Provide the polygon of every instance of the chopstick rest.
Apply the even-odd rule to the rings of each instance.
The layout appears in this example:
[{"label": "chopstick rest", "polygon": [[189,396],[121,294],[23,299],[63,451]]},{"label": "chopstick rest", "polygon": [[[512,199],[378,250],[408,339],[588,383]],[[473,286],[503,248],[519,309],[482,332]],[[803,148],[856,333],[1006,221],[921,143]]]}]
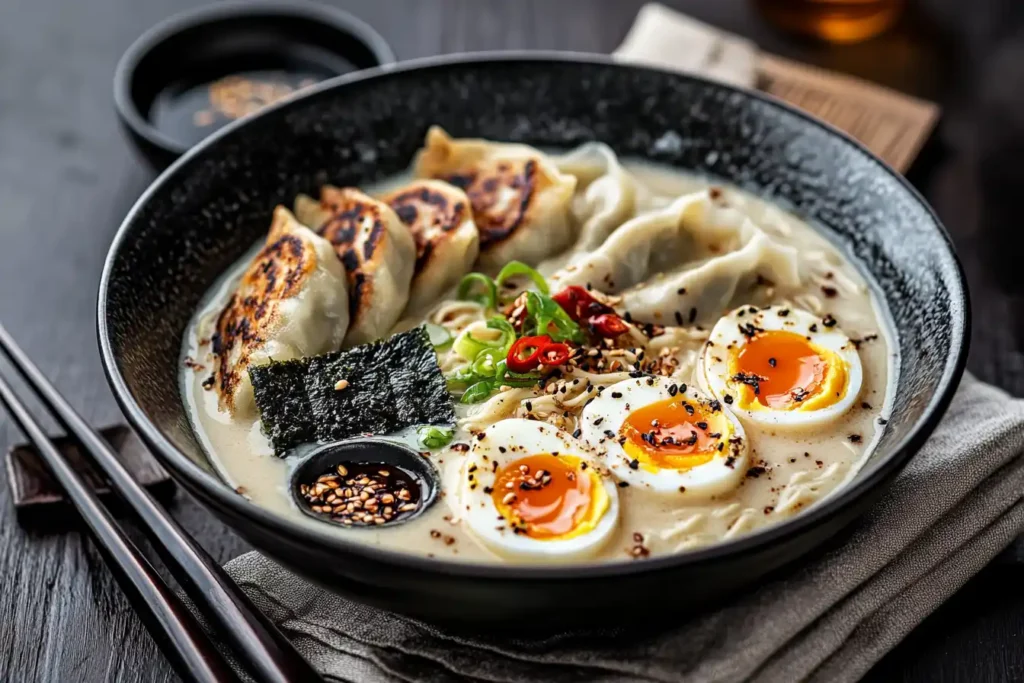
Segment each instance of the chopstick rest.
[{"label": "chopstick rest", "polygon": [[[76,519],[77,515],[68,515],[63,492],[41,461],[35,448],[26,442],[11,446],[6,454],[5,471],[19,523],[26,526],[60,526]],[[104,439],[109,443],[131,475],[155,497],[163,502],[172,498],[175,489],[172,479],[148,452],[136,434],[125,425],[112,425],[99,430]],[[108,505],[113,499],[108,484],[84,459],[77,444],[65,435],[52,440],[54,444],[86,481],[92,490]]]}]

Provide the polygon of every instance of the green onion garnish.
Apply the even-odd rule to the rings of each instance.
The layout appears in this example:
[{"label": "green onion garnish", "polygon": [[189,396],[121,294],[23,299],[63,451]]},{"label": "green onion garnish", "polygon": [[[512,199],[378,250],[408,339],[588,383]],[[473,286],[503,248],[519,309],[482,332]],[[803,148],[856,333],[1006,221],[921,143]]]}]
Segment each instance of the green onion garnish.
[{"label": "green onion garnish", "polygon": [[417,431],[421,446],[428,449],[437,449],[445,446],[450,443],[454,436],[454,429],[432,426],[428,426],[420,427]]},{"label": "green onion garnish", "polygon": [[499,288],[509,278],[521,275],[526,275],[536,286],[541,293],[547,295],[549,291],[548,285],[543,277],[540,273],[531,267],[519,261],[510,261],[501,270],[495,279],[495,283]]},{"label": "green onion garnish", "polygon": [[463,277],[457,290],[457,298],[461,300],[469,300],[474,301],[484,306],[489,310],[496,308],[498,303],[497,287],[494,281],[485,275],[476,272],[467,274]]},{"label": "green onion garnish", "polygon": [[435,350],[442,350],[452,345],[454,339],[447,329],[440,325],[432,323],[425,323],[425,327],[431,344]]}]

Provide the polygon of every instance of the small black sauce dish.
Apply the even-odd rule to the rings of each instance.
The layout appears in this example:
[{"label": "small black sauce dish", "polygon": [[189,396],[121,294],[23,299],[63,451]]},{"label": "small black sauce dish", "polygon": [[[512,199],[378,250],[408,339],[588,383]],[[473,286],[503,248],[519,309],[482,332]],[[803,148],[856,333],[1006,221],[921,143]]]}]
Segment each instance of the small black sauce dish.
[{"label": "small black sauce dish", "polygon": [[439,487],[439,475],[434,466],[418,452],[406,446],[387,440],[367,437],[348,440],[317,447],[296,467],[291,476],[291,489],[294,501],[304,513],[319,520],[353,528],[397,525],[413,519],[429,508],[436,499]]},{"label": "small black sauce dish", "polygon": [[224,125],[303,88],[339,75],[396,62],[391,48],[373,28],[348,13],[330,7],[300,2],[263,1],[218,3],[174,16],[148,30],[129,47],[118,63],[114,79],[114,102],[120,121],[143,156],[158,170],[168,165],[188,149]]}]

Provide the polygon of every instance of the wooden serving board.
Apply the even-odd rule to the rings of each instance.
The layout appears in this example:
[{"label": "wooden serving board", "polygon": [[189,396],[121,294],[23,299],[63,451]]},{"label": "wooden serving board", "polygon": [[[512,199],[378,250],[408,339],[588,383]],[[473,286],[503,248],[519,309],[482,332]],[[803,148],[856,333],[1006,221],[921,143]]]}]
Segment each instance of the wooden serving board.
[{"label": "wooden serving board", "polygon": [[757,59],[757,88],[806,111],[851,135],[899,172],[906,172],[930,135],[939,118],[939,108],[936,104],[912,97],[869,82],[761,52]]}]

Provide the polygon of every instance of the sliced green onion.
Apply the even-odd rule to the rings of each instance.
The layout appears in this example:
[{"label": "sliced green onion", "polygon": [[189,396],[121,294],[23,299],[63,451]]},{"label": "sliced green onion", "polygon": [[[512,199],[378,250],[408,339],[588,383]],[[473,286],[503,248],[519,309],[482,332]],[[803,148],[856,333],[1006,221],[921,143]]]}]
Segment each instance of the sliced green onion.
[{"label": "sliced green onion", "polygon": [[489,319],[486,324],[488,328],[500,331],[504,333],[507,344],[510,348],[516,337],[516,332],[512,325],[504,318],[499,316],[496,316]]},{"label": "sliced green onion", "polygon": [[453,371],[446,375],[445,378],[449,389],[456,389],[475,382],[479,379],[476,374],[472,371],[471,367],[465,367]]},{"label": "sliced green onion", "polygon": [[461,403],[468,404],[479,403],[487,399],[494,390],[494,380],[490,379],[486,379],[478,382],[470,386],[463,395],[461,399]]},{"label": "sliced green onion", "polygon": [[541,293],[547,295],[550,291],[547,283],[543,276],[537,271],[531,267],[519,261],[510,261],[501,270],[495,279],[496,286],[499,287],[509,278],[521,275],[526,275],[536,286]]},{"label": "sliced green onion", "polygon": [[556,301],[548,296],[529,290],[526,294],[526,302],[528,334],[533,335],[548,335],[556,342],[571,341],[581,344],[584,339],[582,330],[576,322],[572,320]]},{"label": "sliced green onion", "polygon": [[505,334],[503,333],[496,339],[492,340],[480,339],[474,337],[469,329],[461,331],[454,341],[453,348],[458,355],[468,361],[472,361],[481,353],[486,350],[503,348],[505,344]]},{"label": "sliced green onion", "polygon": [[445,446],[452,441],[454,434],[453,429],[427,425],[417,430],[421,446],[428,449],[437,449]]},{"label": "sliced green onion", "polygon": [[476,272],[465,275],[457,288],[457,298],[461,300],[469,300],[474,301],[484,306],[488,309],[496,309],[498,301],[497,286],[493,280],[485,275]]},{"label": "sliced green onion", "polygon": [[425,323],[425,327],[431,344],[435,350],[442,350],[452,345],[454,339],[447,329],[440,325],[432,323]]},{"label": "sliced green onion", "polygon": [[497,363],[504,360],[507,354],[506,350],[499,348],[483,350],[474,360],[471,366],[472,371],[477,375],[483,377],[494,377],[497,373]]}]

